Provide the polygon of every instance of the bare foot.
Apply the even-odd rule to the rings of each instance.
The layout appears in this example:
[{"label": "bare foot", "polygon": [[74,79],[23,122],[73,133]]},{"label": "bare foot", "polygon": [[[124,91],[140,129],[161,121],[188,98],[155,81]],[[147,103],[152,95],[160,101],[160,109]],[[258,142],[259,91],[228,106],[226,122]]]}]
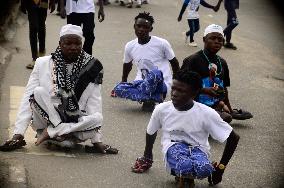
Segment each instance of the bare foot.
[{"label": "bare foot", "polygon": [[50,138],[49,134],[48,136],[47,128],[45,128],[40,136],[38,137],[36,142],[35,143],[36,146],[40,145],[42,142]]}]

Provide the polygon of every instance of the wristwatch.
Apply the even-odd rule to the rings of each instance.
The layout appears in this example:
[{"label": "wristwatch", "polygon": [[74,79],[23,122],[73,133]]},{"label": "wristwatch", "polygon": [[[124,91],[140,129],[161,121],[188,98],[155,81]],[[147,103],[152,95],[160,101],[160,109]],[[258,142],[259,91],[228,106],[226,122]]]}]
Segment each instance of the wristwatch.
[{"label": "wristwatch", "polygon": [[224,170],[226,167],[226,166],[220,163],[218,166],[218,167],[220,170]]}]

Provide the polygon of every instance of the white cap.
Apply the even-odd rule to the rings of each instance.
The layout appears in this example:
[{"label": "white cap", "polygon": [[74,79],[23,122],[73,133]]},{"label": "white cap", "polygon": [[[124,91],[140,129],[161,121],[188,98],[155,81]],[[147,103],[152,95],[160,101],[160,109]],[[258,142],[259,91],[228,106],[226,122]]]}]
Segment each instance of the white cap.
[{"label": "white cap", "polygon": [[223,28],[221,26],[214,24],[210,24],[212,25],[207,26],[204,32],[204,38],[207,34],[215,32],[218,33],[222,34],[223,38],[224,37]]},{"label": "white cap", "polygon": [[60,38],[61,37],[65,35],[72,34],[77,35],[82,38],[83,38],[83,34],[82,29],[80,26],[69,24],[65,25],[61,28],[60,34]]}]

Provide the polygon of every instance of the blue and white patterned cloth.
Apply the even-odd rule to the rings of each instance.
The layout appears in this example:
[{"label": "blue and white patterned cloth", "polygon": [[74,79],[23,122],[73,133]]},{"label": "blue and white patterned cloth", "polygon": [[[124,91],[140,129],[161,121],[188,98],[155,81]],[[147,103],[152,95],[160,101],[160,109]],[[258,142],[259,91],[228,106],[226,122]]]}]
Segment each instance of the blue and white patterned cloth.
[{"label": "blue and white patterned cloth", "polygon": [[169,167],[174,175],[179,176],[191,176],[195,178],[202,179],[208,177],[214,170],[214,168],[211,163],[206,154],[197,147],[192,147],[187,144],[183,143],[176,143],[169,148],[166,155],[166,159]]},{"label": "blue and white patterned cloth", "polygon": [[159,103],[163,101],[163,96],[165,96],[167,91],[167,88],[164,82],[163,75],[161,71],[159,70],[151,70],[146,76],[144,80],[136,80],[131,83],[126,82],[122,82],[118,84],[114,87],[113,91],[117,97],[129,99],[135,101],[141,102],[148,101],[154,101]]}]

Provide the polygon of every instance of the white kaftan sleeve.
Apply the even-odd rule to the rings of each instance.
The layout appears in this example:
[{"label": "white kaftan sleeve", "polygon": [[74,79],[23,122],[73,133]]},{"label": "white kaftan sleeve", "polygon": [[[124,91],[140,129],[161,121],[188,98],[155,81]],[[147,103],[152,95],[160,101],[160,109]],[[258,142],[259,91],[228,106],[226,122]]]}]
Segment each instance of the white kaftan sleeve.
[{"label": "white kaftan sleeve", "polygon": [[35,88],[39,86],[39,68],[38,63],[40,63],[36,61],[35,65],[31,74],[28,82],[22,99],[20,105],[16,119],[15,125],[14,134],[20,134],[24,136],[26,130],[32,117],[32,112],[30,107],[29,98],[33,93]]}]

